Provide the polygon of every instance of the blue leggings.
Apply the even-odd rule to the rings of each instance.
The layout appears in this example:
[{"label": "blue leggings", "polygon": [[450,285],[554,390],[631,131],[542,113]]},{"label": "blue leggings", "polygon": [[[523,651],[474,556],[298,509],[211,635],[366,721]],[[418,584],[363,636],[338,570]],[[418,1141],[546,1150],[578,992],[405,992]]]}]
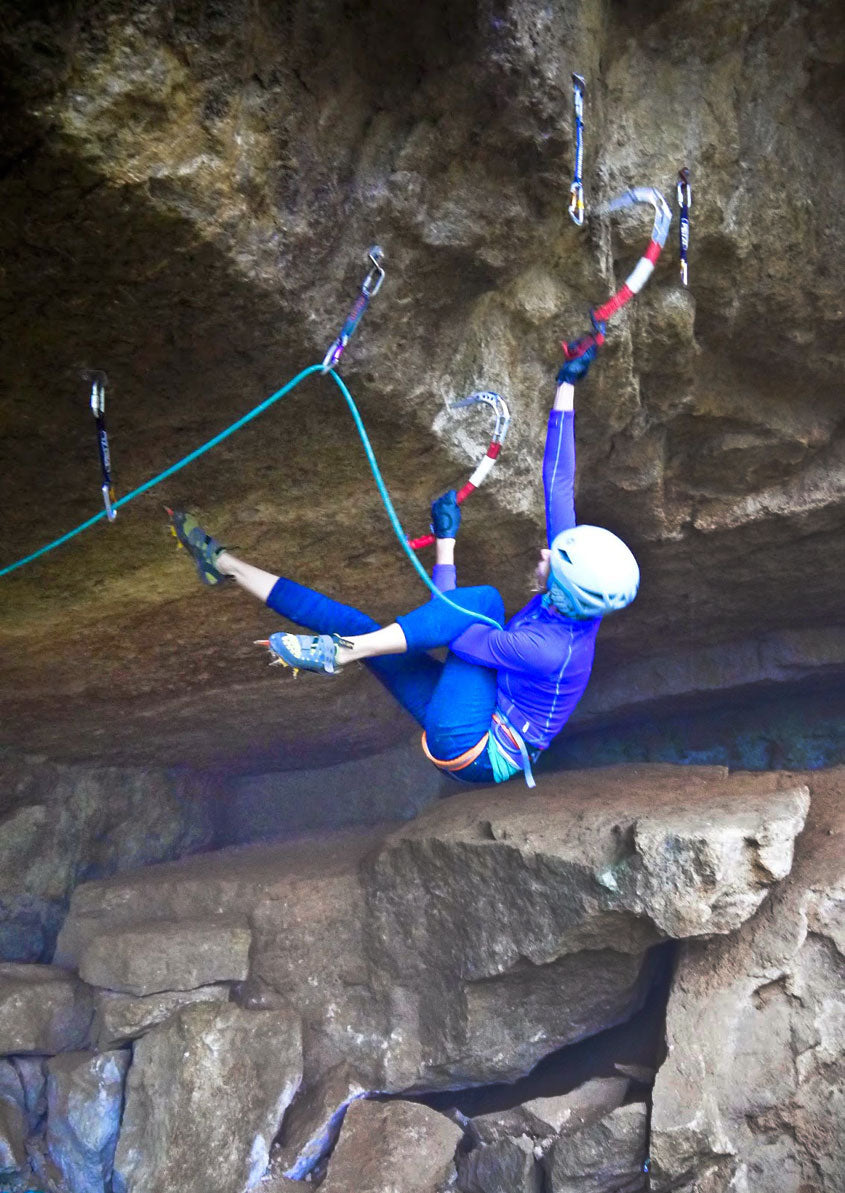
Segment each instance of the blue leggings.
[{"label": "blue leggings", "polygon": [[[479,612],[502,622],[505,608],[497,590],[487,586],[452,589],[447,596],[467,613],[452,609],[437,597],[411,612],[397,618],[409,645],[406,655],[388,655],[365,660],[364,664],[426,731],[427,744],[434,757],[444,760],[454,759],[476,744],[488,730],[497,699],[497,671],[466,662],[449,652],[444,663],[424,652],[448,644],[477,619],[471,615]],[[336,633],[343,636],[363,635],[381,627],[368,615],[285,578],[278,579],[267,599],[267,605],[279,614],[316,633]],[[489,783],[495,779],[486,751],[454,777],[467,781]]]}]

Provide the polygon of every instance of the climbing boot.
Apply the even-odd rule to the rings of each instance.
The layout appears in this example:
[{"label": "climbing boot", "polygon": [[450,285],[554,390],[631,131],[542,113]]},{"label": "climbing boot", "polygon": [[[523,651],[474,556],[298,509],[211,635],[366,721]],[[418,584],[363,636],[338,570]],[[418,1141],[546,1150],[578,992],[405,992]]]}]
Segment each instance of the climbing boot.
[{"label": "climbing boot", "polygon": [[216,564],[220,555],[226,548],[202,529],[192,515],[165,507],[168,513],[171,532],[178,541],[179,545],[185,548],[194,560],[200,580],[207,585],[217,585],[230,578],[218,570]]},{"label": "climbing boot", "polygon": [[266,646],[274,657],[270,665],[283,665],[293,668],[295,676],[300,669],[334,675],[339,669],[337,662],[337,646],[351,647],[351,643],[337,634],[305,635],[278,632],[271,635],[268,640],[259,640],[255,644]]}]

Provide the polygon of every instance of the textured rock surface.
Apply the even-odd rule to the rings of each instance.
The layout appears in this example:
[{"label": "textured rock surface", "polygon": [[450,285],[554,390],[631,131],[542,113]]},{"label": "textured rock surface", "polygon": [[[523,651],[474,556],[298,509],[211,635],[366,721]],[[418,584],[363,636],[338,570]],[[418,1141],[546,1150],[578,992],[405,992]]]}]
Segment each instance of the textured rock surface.
[{"label": "textured rock surface", "polygon": [[25,1095],[19,1074],[10,1061],[0,1059],[0,1174],[21,1169],[25,1162],[25,1141],[28,1130]]},{"label": "textured rock surface", "polygon": [[207,1193],[209,1188],[241,1190],[258,1181],[267,1167],[269,1148],[302,1077],[302,1057],[299,1021],[294,1015],[272,1011],[247,1011],[229,1004],[191,1006],[152,1030],[134,1045],[133,1060],[127,1083],[126,1102],[115,1162],[114,1187],[116,1193],[139,1193],[147,1189],[179,1189],[186,1193]]},{"label": "textured rock surface", "polygon": [[565,1133],[553,1144],[546,1163],[547,1180],[549,1193],[638,1193],[646,1187],[643,1166],[647,1156],[647,1110],[644,1103],[635,1102],[616,1109],[600,1120],[585,1126],[571,1135]]},{"label": "textured rock surface", "polygon": [[53,944],[76,882],[191,853],[208,845],[212,836],[210,804],[214,786],[206,779],[176,771],[56,766],[39,760],[20,759],[0,750],[0,960],[31,962],[51,960]]},{"label": "textured rock surface", "polygon": [[103,933],[87,944],[79,960],[79,975],[90,985],[140,996],[175,990],[191,990],[214,982],[241,981],[248,976],[251,933],[245,924],[219,917],[213,920],[186,920],[170,925],[161,922],[136,925]]},{"label": "textured rock surface", "polygon": [[175,992],[164,992],[143,997],[135,997],[98,989],[94,993],[94,1017],[91,1028],[92,1043],[101,1051],[129,1042],[168,1018],[183,1006],[199,1002],[224,1002],[229,1000],[229,986],[225,984]]},{"label": "textured rock surface", "polygon": [[400,1101],[379,1103],[363,1100],[353,1103],[347,1112],[338,1142],[331,1157],[326,1178],[321,1187],[327,1193],[348,1193],[353,1189],[358,1193],[437,1193],[453,1168],[454,1153],[463,1134],[460,1128],[443,1115],[422,1105]]},{"label": "textured rock surface", "polygon": [[47,1096],[48,1100],[47,1145],[49,1156],[73,1193],[105,1193],[110,1187],[114,1157],[121,1117],[125,1076],[130,1063],[129,1050],[98,1053],[69,1053],[48,1061]]},{"label": "textured rock surface", "polygon": [[[97,510],[99,479],[81,366],[108,369],[114,466],[124,492],[238,415],[306,362],[321,358],[356,290],[364,247],[378,237],[389,249],[390,277],[345,362],[403,517],[411,527],[425,525],[427,498],[463,476],[487,443],[481,419],[445,420],[443,400],[485,384],[509,394],[517,419],[494,486],[473,500],[462,544],[466,581],[496,576],[513,608],[542,533],[537,460],[559,337],[583,328],[586,309],[624,276],[645,242],[647,219],[575,230],[564,211],[572,161],[569,72],[589,78],[586,183],[590,201],[639,181],[669,189],[682,162],[692,165],[695,195],[691,291],[681,291],[669,259],[637,305],[620,320],[581,401],[579,515],[627,534],[642,558],[645,583],[636,607],[603,629],[591,699],[603,710],[748,682],[722,665],[741,643],[761,684],[819,668],[841,675],[842,419],[837,385],[843,364],[841,67],[842,5],[781,0],[631,5],[585,0],[550,6],[538,0],[423,5],[222,3],[208,8],[113,0],[62,12],[37,5],[3,27],[2,251],[4,270],[0,474],[4,561],[29,551]],[[4,580],[1,720],[4,740],[55,754],[223,763],[245,772],[341,759],[398,740],[410,727],[362,671],[325,686],[285,683],[260,668],[250,642],[267,632],[267,615],[231,590],[210,597],[166,544],[160,502],[195,503],[218,531],[265,567],[286,567],[384,618],[423,592],[391,540],[343,410],[314,382],[264,421],[45,562]]]},{"label": "textured rock surface", "polygon": [[[284,1171],[301,1179],[330,1144],[341,1107],[364,1092],[444,1088],[519,1077],[553,1049],[624,1019],[638,1007],[649,976],[648,949],[663,938],[729,933],[755,912],[768,891],[790,869],[792,841],[801,828],[809,799],[803,780],[791,776],[730,774],[721,769],[654,766],[584,772],[543,779],[530,799],[514,800],[506,790],[488,789],[434,806],[415,822],[388,833],[352,833],[189,859],[78,887],[59,941],[59,956],[71,966],[109,932],[131,933],[136,922],[170,932],[201,917],[239,918],[249,923],[253,938],[249,977],[235,989],[245,1013],[285,1017],[291,1007],[303,1020],[303,1083],[281,1135],[279,1157]],[[135,1045],[140,1055],[191,1012],[184,1010]]]},{"label": "textured rock surface", "polygon": [[87,1043],[93,1011],[90,990],[71,973],[56,966],[21,965],[0,963],[0,1054],[31,1053],[50,1055],[57,1052],[81,1048]]},{"label": "textured rock surface", "polygon": [[500,1139],[496,1142],[476,1148],[458,1160],[458,1188],[464,1193],[542,1193],[543,1187],[542,1171],[536,1161],[533,1141],[525,1135]]},{"label": "textured rock surface", "polygon": [[727,1193],[739,1189],[794,1193],[803,1188],[834,1193],[845,1181],[845,1148],[842,1131],[845,1108],[845,817],[845,769],[804,776],[812,789],[811,814],[796,851],[795,867],[767,904],[728,939],[683,944],[669,1004],[667,1030],[670,1052],[656,1080],[652,1126],[653,1186],[656,1191],[682,1190],[686,1193]]}]

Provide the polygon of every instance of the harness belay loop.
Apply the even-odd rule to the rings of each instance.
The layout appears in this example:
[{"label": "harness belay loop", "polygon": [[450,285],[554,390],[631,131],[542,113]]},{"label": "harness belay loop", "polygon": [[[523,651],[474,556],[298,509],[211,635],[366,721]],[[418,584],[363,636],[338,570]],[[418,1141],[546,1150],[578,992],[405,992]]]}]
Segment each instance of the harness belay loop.
[{"label": "harness belay loop", "polygon": [[385,276],[385,271],[383,266],[384,252],[380,246],[374,245],[367,251],[370,268],[360,288],[360,292],[348,314],[339,334],[327,351],[322,363],[324,374],[336,366],[349,340],[354,333],[372,298],[378,293]]},{"label": "harness belay loop", "polygon": [[99,371],[93,373],[90,398],[90,405],[97,424],[97,442],[102,478],[101,492],[106,515],[110,522],[116,519],[115,499],[111,471],[111,461],[108,437],[105,422],[105,397],[106,375]]},{"label": "harness belay loop", "polygon": [[[467,482],[457,491],[456,500],[460,504],[476,489],[481,485],[494,467],[506,438],[511,419],[508,404],[502,396],[492,391],[477,391],[465,398],[448,405],[448,410],[453,411],[477,404],[489,406],[495,412],[495,422],[494,431],[488,448]],[[414,551],[430,545],[436,541],[433,532],[407,541],[409,545]]]},{"label": "harness belay loop", "polygon": [[592,346],[599,346],[604,342],[606,322],[621,310],[643,287],[650,277],[666,241],[671,223],[672,213],[662,193],[654,187],[634,187],[603,205],[597,210],[597,214],[609,214],[633,205],[650,205],[655,214],[651,236],[647,248],[622,286],[603,304],[592,311],[593,333],[562,345],[565,359],[570,360],[580,357]]},{"label": "harness belay loop", "polygon": [[583,226],[585,214],[584,194],[582,181],[583,167],[583,135],[584,131],[583,102],[586,86],[584,78],[574,72],[572,76],[573,90],[573,101],[575,124],[575,164],[570,192],[569,215],[577,226]]},{"label": "harness belay loop", "polygon": [[682,284],[688,287],[688,255],[690,236],[690,218],[689,213],[692,201],[691,188],[689,177],[689,169],[685,167],[679,171],[676,193],[679,210],[679,245],[680,273]]}]

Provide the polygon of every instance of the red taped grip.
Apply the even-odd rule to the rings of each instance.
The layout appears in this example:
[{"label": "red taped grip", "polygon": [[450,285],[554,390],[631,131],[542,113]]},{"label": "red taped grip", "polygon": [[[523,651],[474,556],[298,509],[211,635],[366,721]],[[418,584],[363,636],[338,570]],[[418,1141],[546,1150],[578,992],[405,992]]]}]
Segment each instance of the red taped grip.
[{"label": "red taped grip", "polygon": [[594,318],[599,322],[605,322],[618,312],[634,295],[634,292],[630,289],[626,283],[602,306],[596,309],[593,313]]},{"label": "red taped grip", "polygon": [[[412,550],[418,550],[434,544],[436,540],[434,533],[429,533],[407,541]],[[476,486],[468,482],[456,493],[456,501],[460,504],[475,490]],[[495,458],[498,454],[500,445],[496,444],[492,444],[486,454]],[[493,448],[497,449],[494,455]]]},{"label": "red taped grip", "polygon": [[658,258],[660,255],[662,247],[658,242],[653,239],[649,242],[646,252],[642,256],[653,264],[655,264]]}]

